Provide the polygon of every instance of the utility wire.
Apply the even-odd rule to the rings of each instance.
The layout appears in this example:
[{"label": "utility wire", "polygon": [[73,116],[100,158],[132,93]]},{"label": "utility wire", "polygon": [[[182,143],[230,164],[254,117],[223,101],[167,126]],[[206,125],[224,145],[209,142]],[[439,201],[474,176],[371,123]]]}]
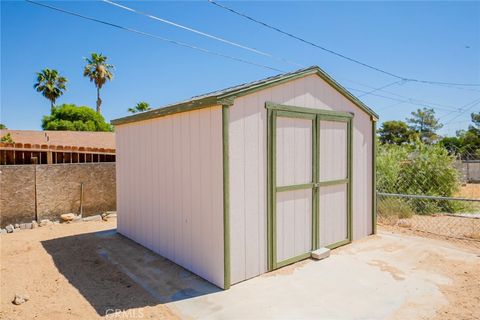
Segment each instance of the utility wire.
[{"label": "utility wire", "polygon": [[[455,106],[441,104],[421,99],[414,98],[403,95],[398,94],[387,90],[381,89],[377,91],[379,91],[401,98],[407,99],[413,102],[423,103],[424,104],[435,105],[441,107],[449,108],[451,109],[458,110],[458,107],[453,107]],[[375,89],[373,86],[346,78],[342,77],[339,78],[358,85],[360,85],[366,87],[366,88]],[[457,87],[452,87],[455,88]]]},{"label": "utility wire", "polygon": [[150,37],[173,44],[180,46],[185,47],[203,52],[208,54],[225,58],[239,62],[256,66],[275,71],[284,73],[285,71],[276,68],[261,64],[253,62],[240,58],[220,53],[207,49],[186,43],[173,40],[156,35],[134,29],[126,27],[105,21],[90,17],[49,5],[30,0],[24,0],[27,2],[50,9],[67,14],[88,20],[120,29],[126,31],[145,36]]},{"label": "utility wire", "polygon": [[397,84],[403,83],[405,81],[401,80],[398,80],[400,81],[397,81],[390,83],[378,88],[372,88],[374,89],[370,91],[362,94],[357,97],[362,97],[373,93],[377,91],[381,91],[381,90]]},{"label": "utility wire", "polygon": [[405,77],[398,75],[363,62],[322,46],[298,36],[271,25],[240,12],[217,2],[213,0],[207,0],[212,4],[223,9],[231,12],[237,15],[247,19],[253,22],[280,33],[297,40],[332,54],[349,61],[363,66],[370,69],[390,76],[398,79],[403,80],[421,83],[440,85],[463,86],[480,86],[480,84],[462,83],[456,83],[424,80]]},{"label": "utility wire", "polygon": [[459,112],[460,112],[459,108],[455,109],[455,110],[439,107],[435,107],[425,103],[416,103],[410,99],[405,99],[407,100],[392,97],[378,94],[374,93],[370,93],[367,91],[351,87],[346,86],[345,88],[352,91],[356,91],[364,93],[368,93],[373,96],[391,100],[394,101],[401,102],[413,105],[419,106],[424,106],[435,109],[444,111]]},{"label": "utility wire", "polygon": [[469,107],[468,109],[461,113],[450,119],[450,121],[444,124],[445,126],[451,124],[453,121],[454,120],[458,118],[465,113],[469,111],[474,107],[480,104],[480,101],[478,101],[476,102]]},{"label": "utility wire", "polygon": [[286,59],[281,57],[278,57],[270,53],[253,48],[210,34],[175,22],[134,9],[117,3],[113,1],[107,0],[100,0],[106,3],[128,11],[141,15],[145,16],[151,19],[159,21],[178,28],[189,31],[202,36],[222,42],[257,54],[275,59],[299,67],[304,68],[305,66],[295,62]]},{"label": "utility wire", "polygon": [[[468,103],[460,108],[461,112],[452,118],[446,123],[444,124],[446,125],[450,124],[454,120],[461,116],[472,109],[474,107],[479,104],[480,104],[480,98],[478,98]],[[439,120],[442,118],[444,118],[454,112],[450,112],[449,114],[444,115],[444,116],[439,118]]]}]

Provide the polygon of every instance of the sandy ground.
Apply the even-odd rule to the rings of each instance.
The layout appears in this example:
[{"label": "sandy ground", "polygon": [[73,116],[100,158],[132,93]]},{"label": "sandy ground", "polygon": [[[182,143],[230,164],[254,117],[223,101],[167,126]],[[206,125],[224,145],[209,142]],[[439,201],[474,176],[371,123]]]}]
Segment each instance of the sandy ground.
[{"label": "sandy ground", "polygon": [[476,184],[467,184],[463,186],[461,186],[459,191],[456,196],[468,198],[479,199],[480,197],[480,184],[478,183]]},{"label": "sandy ground", "polygon": [[379,223],[385,224],[385,227],[390,229],[395,228],[402,232],[402,229],[406,229],[417,232],[424,232],[426,236],[430,236],[451,237],[451,241],[461,241],[474,247],[480,248],[480,218],[458,217],[447,215],[434,215],[430,216],[426,215],[415,215],[410,218],[402,219],[405,224],[402,226],[398,226],[398,217],[393,217],[385,218],[379,217]]},{"label": "sandy ground", "polygon": [[[163,319],[192,318],[208,309],[210,318],[230,318],[241,313],[259,318],[275,318],[275,311],[287,311],[283,316],[296,314],[297,304],[290,301],[301,301],[312,275],[319,275],[314,281],[327,285],[333,289],[317,300],[317,311],[313,302],[312,309],[318,317],[324,310],[321,306],[341,301],[336,295],[350,297],[348,306],[357,316],[352,318],[361,319],[480,319],[480,251],[444,241],[383,232],[334,251],[331,258],[318,262],[306,260],[234,286],[229,291],[221,291],[175,265],[115,233],[116,220],[112,218],[107,222],[84,222],[66,225],[56,225],[0,236],[1,256],[0,262],[1,300],[0,319]],[[29,294],[30,300],[18,307],[11,302],[16,293]],[[253,298],[263,291],[279,297],[272,301]],[[331,311],[334,319],[348,319],[342,309]],[[339,281],[346,281],[347,285],[339,289],[334,285]],[[312,301],[306,301],[301,309],[307,311]],[[364,304],[355,302],[358,297],[363,298]],[[356,272],[366,272],[364,277]]]},{"label": "sandy ground", "polygon": [[[85,319],[110,318],[177,319],[166,306],[160,304],[129,277],[99,255],[98,251],[104,244],[101,237],[91,233],[116,228],[116,219],[112,218],[108,221],[84,222],[63,225],[56,225],[0,236],[1,256],[0,262],[1,268],[1,302],[0,319],[33,319],[44,320],[71,319]],[[17,293],[30,295],[30,300],[18,307],[10,302]],[[118,317],[104,315],[115,313],[116,308],[123,311],[117,312]]]}]

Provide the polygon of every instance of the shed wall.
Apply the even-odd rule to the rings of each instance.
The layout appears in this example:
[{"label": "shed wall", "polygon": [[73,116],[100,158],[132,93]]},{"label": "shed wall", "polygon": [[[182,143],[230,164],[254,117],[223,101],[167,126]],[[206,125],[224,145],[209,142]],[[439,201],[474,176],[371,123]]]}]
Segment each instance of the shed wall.
[{"label": "shed wall", "polygon": [[157,253],[190,270],[220,287],[224,286],[223,215],[222,108],[217,106],[139,122],[116,126],[117,164],[117,193],[118,231],[126,236]]},{"label": "shed wall", "polygon": [[266,204],[267,150],[267,115],[265,107],[265,101],[302,107],[349,112],[354,113],[353,128],[353,240],[372,234],[372,124],[370,116],[359,108],[316,75],[311,75],[241,97],[235,99],[234,105],[230,107],[229,140],[230,174],[230,214],[231,228],[230,232],[231,250],[231,282],[235,283],[255,276],[267,271],[267,208]]}]

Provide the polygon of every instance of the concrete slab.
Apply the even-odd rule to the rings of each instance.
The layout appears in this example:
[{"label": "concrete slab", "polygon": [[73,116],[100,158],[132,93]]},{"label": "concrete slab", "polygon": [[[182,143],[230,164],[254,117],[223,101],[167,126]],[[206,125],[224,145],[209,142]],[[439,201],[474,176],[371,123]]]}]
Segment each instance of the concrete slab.
[{"label": "concrete slab", "polygon": [[428,239],[415,238],[389,234],[381,234],[332,251],[330,259],[318,261],[308,260],[235,285],[229,290],[196,297],[192,299],[177,301],[168,304],[181,318],[204,319],[377,319],[418,319],[435,315],[435,311],[448,303],[438,287],[450,284],[450,279],[433,270],[418,268],[418,258],[430,250],[450,258],[479,263],[476,254],[460,252],[457,248],[439,247],[436,242],[428,247]]}]

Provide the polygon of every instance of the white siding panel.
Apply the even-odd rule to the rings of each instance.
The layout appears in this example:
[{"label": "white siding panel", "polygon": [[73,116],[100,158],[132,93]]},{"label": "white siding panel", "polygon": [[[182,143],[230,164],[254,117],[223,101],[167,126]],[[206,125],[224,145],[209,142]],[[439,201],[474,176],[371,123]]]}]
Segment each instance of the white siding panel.
[{"label": "white siding panel", "polygon": [[348,162],[347,155],[347,142],[348,126],[346,122],[324,121],[320,121],[320,143],[319,154],[320,168],[319,173],[320,181],[327,181],[343,179],[347,179],[347,166]]},{"label": "white siding panel", "polygon": [[276,217],[277,247],[277,263],[310,251],[312,247],[311,245],[312,227],[311,221],[312,215],[312,193],[311,189],[302,189],[304,190],[288,191],[277,193],[277,213]]},{"label": "white siding panel", "polygon": [[[235,99],[234,104],[230,109],[230,194],[232,283],[238,282],[267,271],[266,266],[267,259],[266,242],[267,233],[266,216],[266,167],[267,157],[266,150],[267,133],[265,101],[269,101],[303,107],[349,112],[354,113],[353,130],[353,238],[358,239],[372,233],[372,191],[371,187],[372,167],[372,133],[372,123],[369,115],[362,111],[316,75],[306,77],[282,84]],[[251,139],[252,131],[247,134],[246,129],[253,130],[251,126],[245,125],[247,113],[249,119],[255,118],[258,125],[256,131],[260,140]],[[258,246],[248,239],[255,233],[259,234],[253,238],[263,240],[258,249],[257,257],[245,254],[249,250],[254,253]],[[258,218],[252,220],[252,215],[257,213],[247,208],[245,203],[255,203],[258,198]],[[258,265],[258,272],[246,273],[247,266]],[[252,174],[245,174],[251,170],[257,173],[256,177]],[[244,224],[249,214],[249,225]],[[253,184],[258,184],[258,188],[251,188]],[[249,150],[248,154],[243,150]],[[246,168],[247,159],[249,164]]]},{"label": "white siding panel", "polygon": [[222,288],[224,279],[223,238],[223,180],[222,119],[220,107],[214,107],[130,124],[116,126],[117,143],[118,219],[118,231],[133,240],[190,270]]},{"label": "white siding panel", "polygon": [[312,124],[311,120],[293,118],[277,117],[277,142],[276,146],[277,150],[277,162],[276,166],[277,170],[277,186],[286,186],[298,184],[302,184],[312,182]]},{"label": "white siding panel", "polygon": [[320,187],[319,195],[319,225],[320,247],[322,247],[336,243],[347,239],[347,184],[337,185]]}]

